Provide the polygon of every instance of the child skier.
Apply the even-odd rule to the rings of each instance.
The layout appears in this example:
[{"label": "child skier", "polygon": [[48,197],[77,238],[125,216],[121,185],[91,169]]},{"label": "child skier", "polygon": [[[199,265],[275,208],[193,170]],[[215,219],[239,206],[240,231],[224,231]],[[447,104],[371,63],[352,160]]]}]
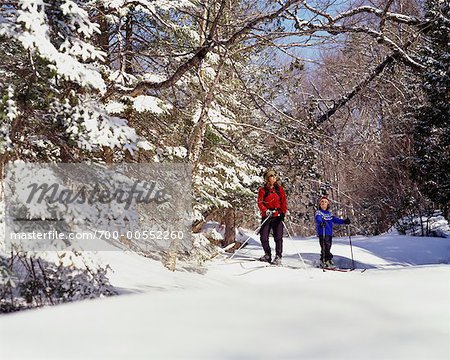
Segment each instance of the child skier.
[{"label": "child skier", "polygon": [[326,196],[322,196],[319,202],[319,208],[316,213],[315,218],[316,225],[321,251],[320,262],[321,260],[321,267],[333,267],[334,263],[332,260],[333,256],[330,250],[332,245],[333,227],[333,223],[340,224],[350,224],[350,218],[343,219],[333,216],[329,209],[330,209],[330,200]]}]

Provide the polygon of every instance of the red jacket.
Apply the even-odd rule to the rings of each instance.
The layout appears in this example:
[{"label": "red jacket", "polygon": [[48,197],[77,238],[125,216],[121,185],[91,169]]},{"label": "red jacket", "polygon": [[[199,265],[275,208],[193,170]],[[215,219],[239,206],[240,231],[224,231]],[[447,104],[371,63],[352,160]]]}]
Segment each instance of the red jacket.
[{"label": "red jacket", "polygon": [[[287,204],[285,192],[283,188],[280,185],[276,184],[271,189],[266,185],[258,190],[258,208],[260,209],[262,217],[266,217],[266,210],[277,210],[272,216],[276,217],[282,214],[286,214],[287,210]],[[279,189],[279,196],[275,188],[277,185]],[[267,196],[265,196],[267,190]]]}]

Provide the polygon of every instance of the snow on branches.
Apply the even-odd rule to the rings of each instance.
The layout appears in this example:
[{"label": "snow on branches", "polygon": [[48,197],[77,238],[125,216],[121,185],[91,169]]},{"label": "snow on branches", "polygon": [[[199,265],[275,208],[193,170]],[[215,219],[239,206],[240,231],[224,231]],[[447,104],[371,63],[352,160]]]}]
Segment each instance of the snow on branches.
[{"label": "snow on branches", "polygon": [[10,130],[12,121],[18,116],[18,112],[15,101],[13,98],[14,95],[13,88],[9,85],[7,94],[5,98],[0,103],[0,118],[1,122],[0,127],[0,154],[5,152],[12,148],[12,143],[10,137]]},{"label": "snow on branches", "polygon": [[98,25],[91,22],[86,11],[78,7],[74,2],[69,0],[59,1],[29,0],[19,0],[20,9],[12,13],[5,23],[0,23],[0,34],[19,41],[25,49],[29,50],[31,54],[35,53],[49,62],[49,67],[57,74],[63,78],[77,83],[82,86],[89,86],[103,93],[106,89],[106,85],[99,72],[90,65],[80,62],[79,58],[84,61],[103,60],[105,54],[82,39],[89,38],[95,33],[99,32]]},{"label": "snow on branches", "polygon": [[138,149],[138,147],[145,148],[149,146],[145,141],[141,141],[138,137],[135,130],[128,125],[126,120],[121,118],[109,115],[106,111],[102,109],[93,101],[86,99],[83,103],[73,106],[67,101],[63,104],[55,103],[54,106],[55,117],[64,124],[67,133],[70,138],[77,143],[79,148],[89,151],[94,151],[99,150],[103,146],[112,148],[117,147],[132,153]]}]

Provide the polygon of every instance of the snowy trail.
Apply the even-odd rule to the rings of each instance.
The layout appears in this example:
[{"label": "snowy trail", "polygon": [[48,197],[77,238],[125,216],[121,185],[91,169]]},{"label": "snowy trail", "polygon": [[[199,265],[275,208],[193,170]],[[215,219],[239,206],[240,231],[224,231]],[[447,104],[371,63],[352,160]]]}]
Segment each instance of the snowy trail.
[{"label": "snowy trail", "polygon": [[[208,265],[209,270],[206,275],[166,271],[157,263],[129,254],[111,252],[100,254],[116,271],[110,280],[129,294],[112,298],[89,301],[24,312],[0,317],[0,346],[3,359],[257,359],[448,359],[450,354],[450,265],[427,262],[448,256],[449,239],[423,239],[428,242],[426,262],[417,253],[413,264],[411,254],[423,248],[413,242],[401,252],[406,237],[377,238],[355,238],[355,259],[370,270],[346,273],[326,272],[310,267],[305,271],[295,252],[299,249],[308,266],[317,258],[317,244],[314,239],[286,240],[284,262],[300,268],[278,267],[263,268],[243,274],[249,269],[260,266],[259,262],[229,263],[219,259]],[[347,263],[349,252],[344,239],[336,239],[334,252],[338,262]],[[252,242],[241,254],[254,257],[262,251],[256,242]],[[396,256],[386,249],[387,243],[392,247],[397,247]]]}]

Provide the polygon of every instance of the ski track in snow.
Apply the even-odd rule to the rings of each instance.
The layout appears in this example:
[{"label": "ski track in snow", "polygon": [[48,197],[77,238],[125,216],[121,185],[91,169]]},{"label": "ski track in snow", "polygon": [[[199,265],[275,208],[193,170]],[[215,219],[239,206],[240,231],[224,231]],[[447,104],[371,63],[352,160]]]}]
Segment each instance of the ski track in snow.
[{"label": "ski track in snow", "polygon": [[[450,359],[450,238],[423,238],[395,235],[385,235],[376,237],[353,237],[352,242],[356,270],[349,272],[324,271],[314,267],[318,262],[319,246],[315,238],[284,239],[283,267],[264,266],[260,261],[238,260],[243,257],[258,258],[262,253],[259,241],[253,240],[230,261],[225,255],[206,264],[204,274],[179,271],[170,273],[160,263],[129,253],[108,251],[96,254],[102,262],[110,264],[114,272],[110,274],[111,283],[119,289],[122,295],[110,298],[85,301],[0,316],[0,359],[394,359]],[[348,269],[352,264],[348,238],[335,238],[332,250],[336,264]]]}]

